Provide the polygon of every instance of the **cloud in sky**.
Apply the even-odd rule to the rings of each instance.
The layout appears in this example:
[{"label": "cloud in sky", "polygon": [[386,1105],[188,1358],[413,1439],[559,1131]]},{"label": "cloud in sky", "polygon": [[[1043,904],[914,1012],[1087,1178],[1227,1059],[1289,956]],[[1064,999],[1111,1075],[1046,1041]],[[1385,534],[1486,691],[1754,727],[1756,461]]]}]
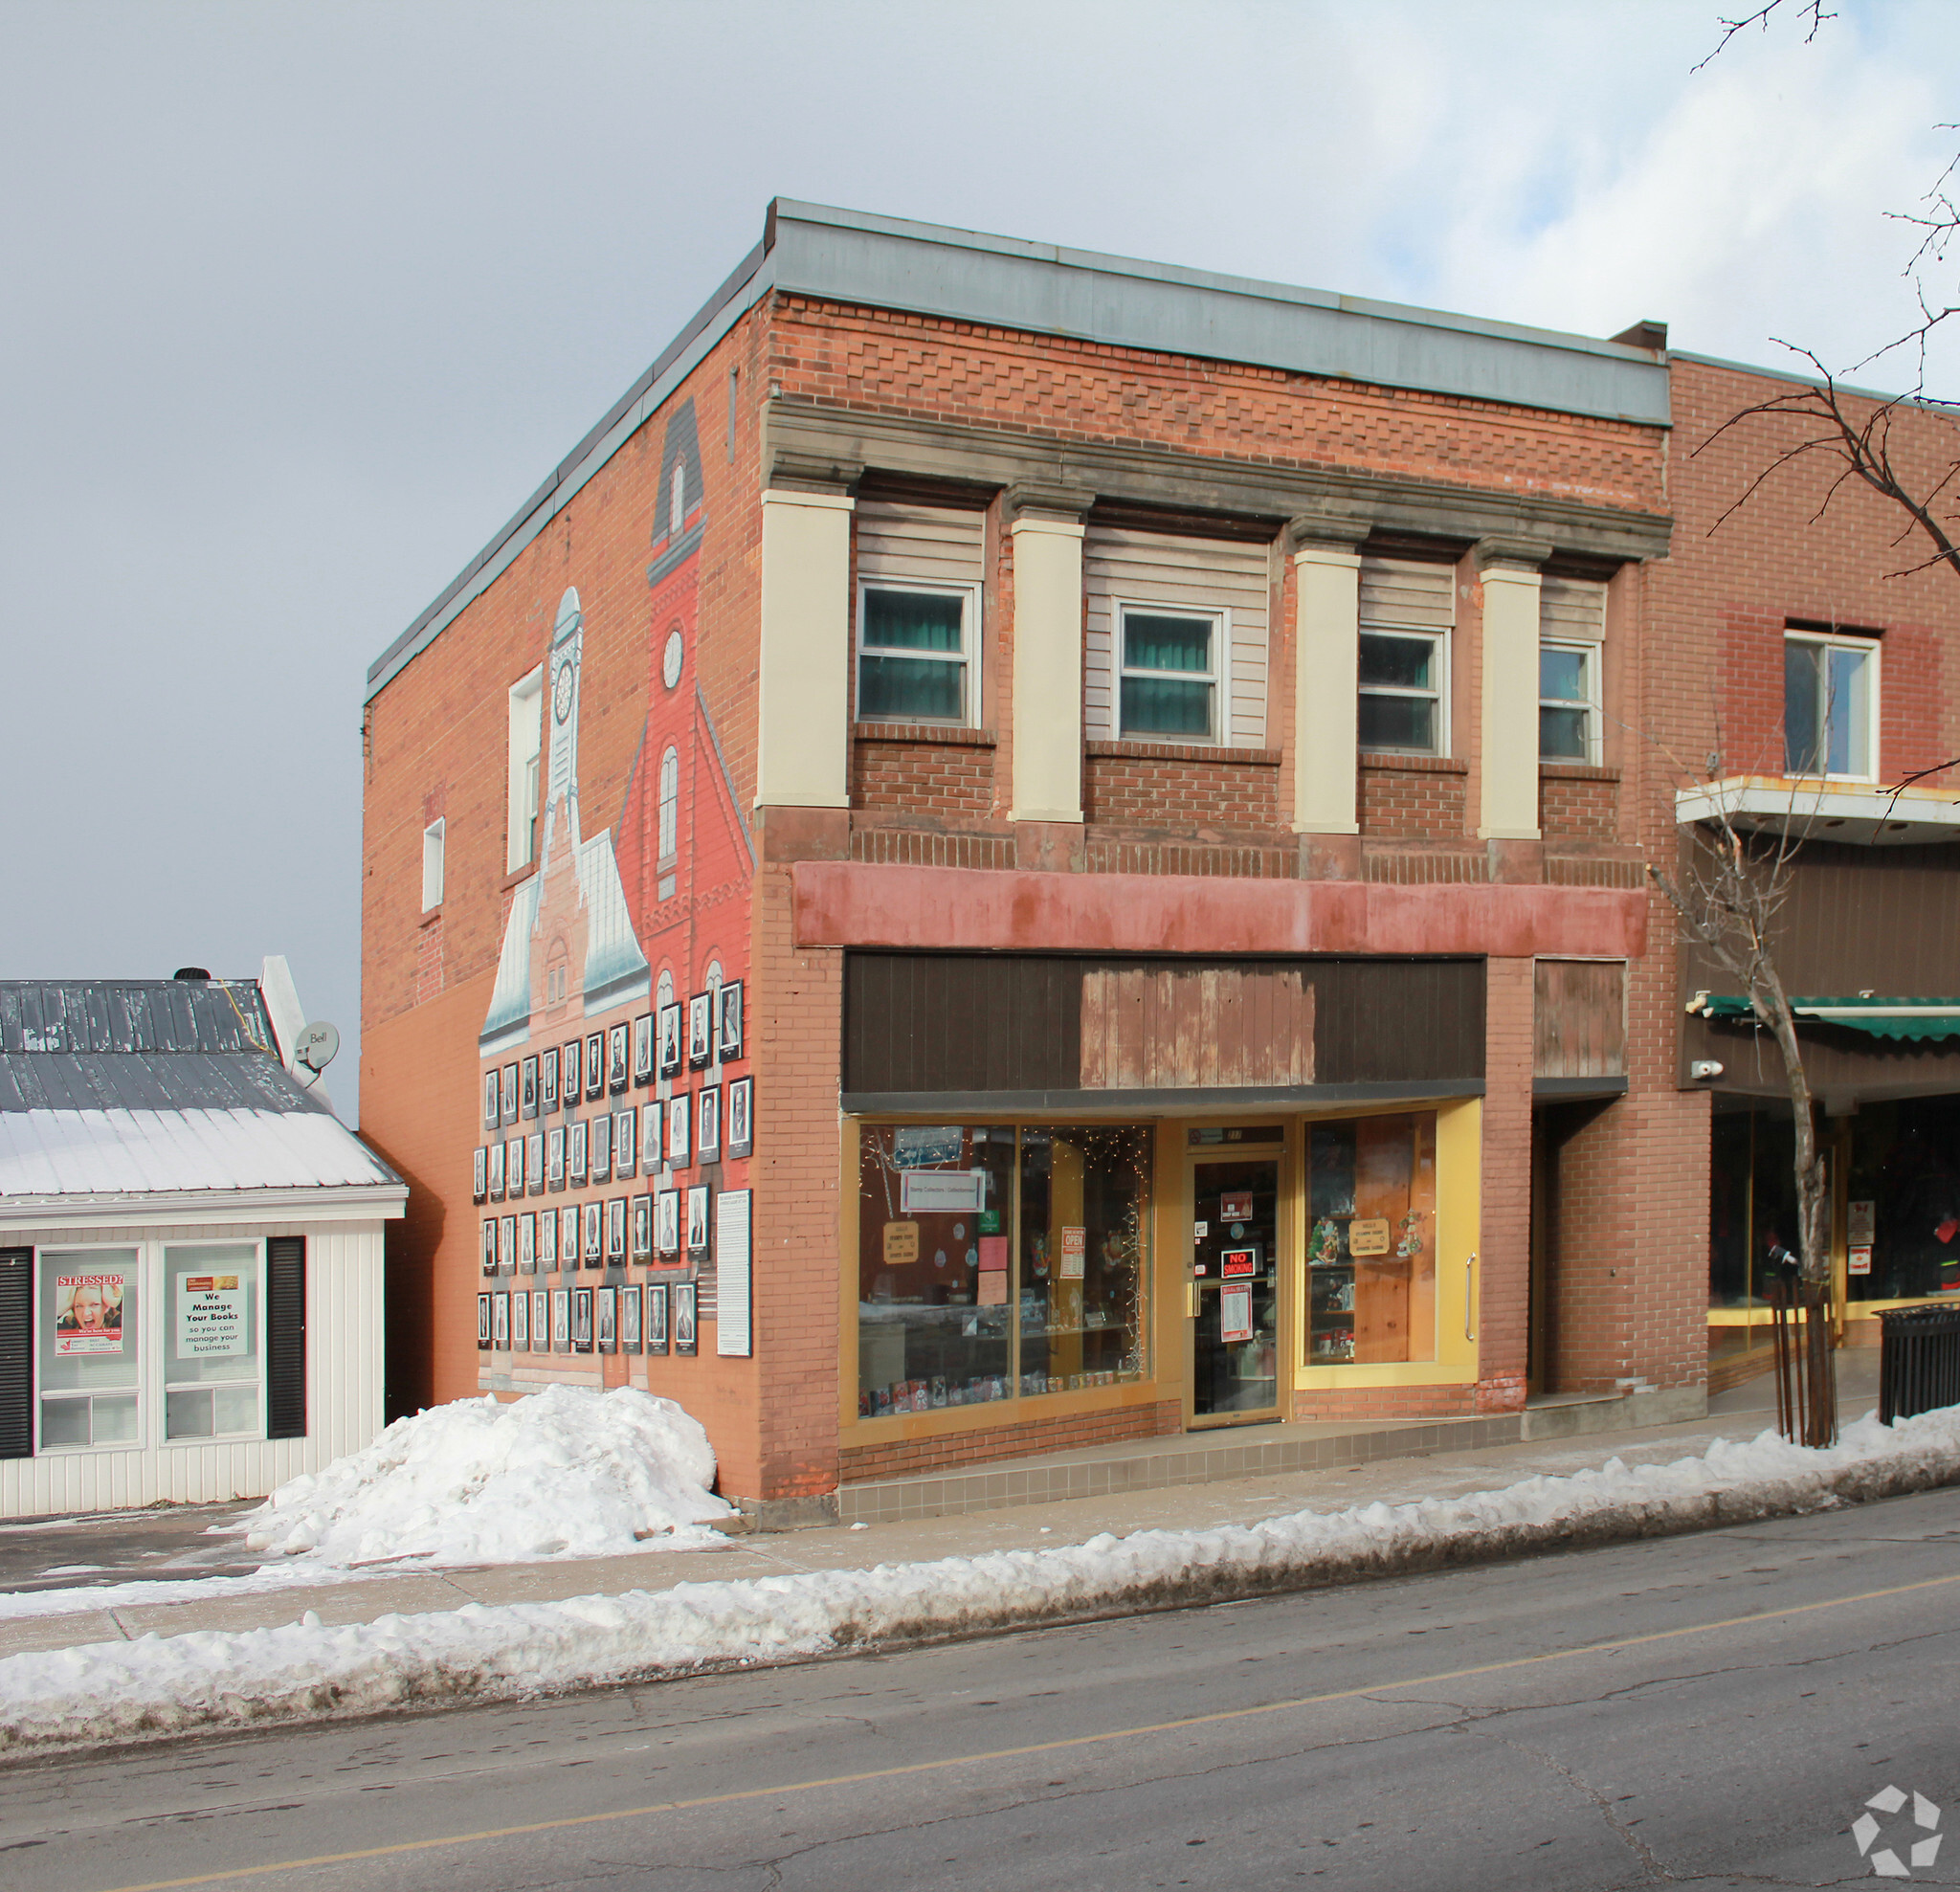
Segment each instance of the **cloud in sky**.
[{"label": "cloud in sky", "polygon": [[[1841,9],[1815,47],[1792,24],[1738,42],[1702,74],[1718,5],[1163,4],[1161,0],[1000,0],[993,7],[595,4],[30,5],[0,4],[0,66],[11,78],[0,155],[17,187],[0,209],[0,642],[8,656],[10,825],[3,976],[161,974],[187,961],[240,972],[283,950],[312,1011],[345,1029],[335,1093],[350,1096],[358,1007],[360,705],[365,666],[476,551],[755,241],[768,198],[783,194],[1588,333],[1660,316],[1683,348],[1773,364],[1781,335],[1847,367],[1904,325],[1908,238],[1883,212],[1910,208],[1949,156],[1960,11],[1925,0]],[[1933,383],[1960,392],[1950,356]]]}]

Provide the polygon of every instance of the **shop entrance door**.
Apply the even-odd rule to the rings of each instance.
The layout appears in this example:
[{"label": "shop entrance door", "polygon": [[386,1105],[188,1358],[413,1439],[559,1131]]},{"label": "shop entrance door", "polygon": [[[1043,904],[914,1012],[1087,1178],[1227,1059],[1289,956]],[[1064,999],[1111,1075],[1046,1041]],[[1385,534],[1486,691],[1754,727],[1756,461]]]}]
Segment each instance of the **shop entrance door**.
[{"label": "shop entrance door", "polygon": [[1281,1162],[1275,1158],[1202,1161],[1192,1164],[1192,1413],[1196,1420],[1276,1416],[1279,1409],[1279,1202]]}]

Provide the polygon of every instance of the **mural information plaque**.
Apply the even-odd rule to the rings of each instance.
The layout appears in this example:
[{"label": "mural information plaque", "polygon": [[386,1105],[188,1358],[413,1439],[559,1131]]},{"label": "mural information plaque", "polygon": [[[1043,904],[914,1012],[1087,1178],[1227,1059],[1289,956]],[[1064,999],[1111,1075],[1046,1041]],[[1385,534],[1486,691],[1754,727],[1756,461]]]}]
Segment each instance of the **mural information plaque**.
[{"label": "mural information plaque", "polygon": [[719,1286],[717,1350],[720,1355],[746,1357],[752,1353],[751,1192],[746,1190],[724,1191],[716,1199],[716,1242]]}]

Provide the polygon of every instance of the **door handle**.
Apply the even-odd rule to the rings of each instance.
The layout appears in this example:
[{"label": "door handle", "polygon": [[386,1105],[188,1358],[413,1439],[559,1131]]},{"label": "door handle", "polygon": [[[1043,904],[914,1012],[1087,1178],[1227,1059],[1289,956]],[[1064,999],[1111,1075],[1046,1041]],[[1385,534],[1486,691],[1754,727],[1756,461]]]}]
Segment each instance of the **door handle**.
[{"label": "door handle", "polygon": [[1476,1340],[1474,1284],[1478,1257],[1473,1251],[1465,1260],[1465,1301],[1464,1332],[1466,1340]]}]

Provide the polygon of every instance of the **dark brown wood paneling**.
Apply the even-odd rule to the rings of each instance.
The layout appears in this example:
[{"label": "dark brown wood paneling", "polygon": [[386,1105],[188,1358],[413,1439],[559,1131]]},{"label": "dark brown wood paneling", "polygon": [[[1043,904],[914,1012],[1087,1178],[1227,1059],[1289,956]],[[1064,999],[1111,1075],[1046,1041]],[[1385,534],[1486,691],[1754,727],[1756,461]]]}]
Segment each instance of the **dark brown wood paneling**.
[{"label": "dark brown wood paneling", "polygon": [[843,1090],[884,1093],[955,1091],[1076,1089],[1080,1080],[1081,961],[1051,956],[851,952],[846,957]]},{"label": "dark brown wood paneling", "polygon": [[1313,1082],[1313,990],[1299,966],[1246,965],[1190,968],[1157,964],[1089,968],[1082,970],[1080,1086],[1084,1089],[1199,1088],[1303,1085]]},{"label": "dark brown wood paneling", "polygon": [[1312,961],[1311,973],[1316,989],[1316,1078],[1320,1083],[1411,1082],[1432,1080],[1476,1080],[1484,1077],[1484,968],[1482,960],[1367,960]]},{"label": "dark brown wood paneling", "polygon": [[1534,1020],[1534,1077],[1553,1078],[1620,1077],[1625,1075],[1624,1008],[1624,962],[1538,960],[1535,969]]}]

